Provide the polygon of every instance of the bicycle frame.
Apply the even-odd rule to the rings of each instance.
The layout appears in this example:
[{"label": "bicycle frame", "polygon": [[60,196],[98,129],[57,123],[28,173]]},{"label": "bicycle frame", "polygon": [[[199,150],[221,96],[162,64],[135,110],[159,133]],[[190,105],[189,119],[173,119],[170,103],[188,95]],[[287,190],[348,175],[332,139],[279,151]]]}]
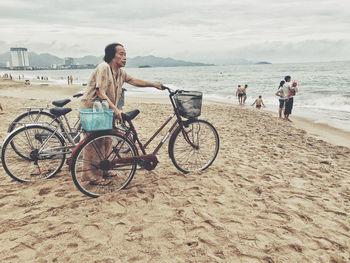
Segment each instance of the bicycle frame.
[{"label": "bicycle frame", "polygon": [[[148,140],[145,144],[142,144],[139,138],[136,130],[131,120],[127,121],[129,125],[128,129],[124,135],[128,138],[132,133],[134,137],[134,142],[131,140],[129,140],[135,144],[137,141],[138,147],[142,152],[142,155],[131,157],[127,157],[121,158],[117,160],[112,161],[112,165],[116,165],[116,167],[121,166],[118,164],[127,164],[134,163],[141,160],[147,162],[153,162],[149,170],[154,169],[158,161],[157,160],[156,155],[160,149],[167,140],[171,134],[174,134],[174,130],[181,129],[185,139],[192,147],[196,148],[198,146],[193,144],[186,133],[183,128],[184,122],[181,117],[175,104],[173,97],[177,92],[171,92],[169,88],[168,91],[170,92],[169,97],[173,106],[174,112],[161,126]],[[154,139],[164,128],[175,116],[176,120],[172,125],[161,141],[156,147],[151,154],[147,154],[146,149],[147,147]],[[119,149],[114,149],[112,150],[116,151]]]},{"label": "bicycle frame", "polygon": [[[54,128],[52,133],[47,135],[48,136],[43,143],[38,151],[39,154],[43,157],[53,156],[58,155],[70,154],[74,151],[71,150],[76,147],[77,143],[76,144],[75,139],[79,137],[83,132],[82,130],[78,131],[73,138],[71,134],[72,129],[70,128],[68,120],[66,116],[61,116],[56,118],[60,121],[60,125],[56,126],[57,127],[51,126],[49,127]],[[47,149],[45,149],[47,143],[54,135],[55,134],[56,134],[60,137],[66,142],[68,141],[69,145],[58,147]],[[59,131],[60,128],[62,128],[66,135],[67,136],[63,136]],[[29,125],[24,125],[27,126]]]},{"label": "bicycle frame", "polygon": [[[162,87],[169,91],[169,97],[174,110],[174,111],[170,116],[152,136],[148,140],[145,144],[142,144],[139,138],[136,130],[131,120],[124,121],[130,126],[128,128],[125,124],[125,129],[118,129],[118,127],[113,128],[113,131],[117,134],[119,134],[128,139],[135,147],[137,151],[141,150],[142,154],[141,155],[129,157],[120,157],[119,152],[122,148],[125,141],[121,144],[116,145],[106,159],[108,159],[112,154],[116,154],[116,155],[111,162],[110,165],[115,168],[129,165],[138,163],[146,169],[151,170],[155,168],[158,162],[156,155],[165,142],[166,142],[170,135],[172,136],[177,133],[177,129],[182,129],[183,136],[187,143],[188,143],[194,148],[199,148],[189,138],[183,127],[186,125],[187,120],[183,121],[178,110],[174,101],[173,97],[178,91],[173,91],[166,87]],[[147,154],[146,149],[148,146],[154,139],[165,127],[175,117],[177,117],[175,121],[164,136],[161,141],[156,147],[151,154]],[[73,151],[71,160],[76,153],[76,152],[79,147],[84,144],[84,142],[97,133],[103,134],[104,130],[91,133],[77,145]],[[132,134],[133,139],[129,138]],[[116,157],[118,158],[116,161]],[[71,168],[71,162],[70,165]]]}]

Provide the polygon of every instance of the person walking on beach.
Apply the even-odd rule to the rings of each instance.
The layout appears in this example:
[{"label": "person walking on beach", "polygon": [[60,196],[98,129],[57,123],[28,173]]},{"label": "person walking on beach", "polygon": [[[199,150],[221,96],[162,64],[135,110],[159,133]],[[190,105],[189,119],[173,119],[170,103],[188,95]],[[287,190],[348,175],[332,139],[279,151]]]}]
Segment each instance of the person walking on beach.
[{"label": "person walking on beach", "polygon": [[0,103],[0,114],[3,114],[4,113],[2,105]]},{"label": "person walking on beach", "polygon": [[[122,121],[121,111],[116,106],[121,95],[122,90],[122,86],[125,82],[137,87],[153,87],[157,89],[162,90],[163,83],[154,83],[134,78],[121,69],[126,66],[126,52],[124,46],[118,43],[112,43],[114,44],[107,45],[105,49],[104,62],[100,63],[93,72],[88,82],[86,91],[81,101],[81,109],[93,108],[92,107],[96,97],[97,97],[101,100],[106,98],[110,109],[114,111],[116,118]],[[110,178],[102,179],[102,173],[92,166],[90,167],[84,167],[84,170],[89,171],[84,174],[84,180],[90,181],[90,185],[107,185],[112,182]],[[96,160],[95,151],[86,147],[84,154],[84,159],[91,160]],[[101,147],[101,151],[103,149],[107,150],[110,146],[110,142],[106,140]]]},{"label": "person walking on beach", "polygon": [[243,99],[243,103],[244,105],[247,98],[246,91],[246,90],[248,87],[248,86],[246,83],[243,89],[243,95],[242,93]]},{"label": "person walking on beach", "polygon": [[251,106],[254,106],[252,105],[256,104],[256,108],[259,109],[263,106],[264,108],[265,106],[263,102],[262,97],[260,94],[259,96]]},{"label": "person walking on beach", "polygon": [[71,74],[69,77],[70,84],[73,85],[73,78]]},{"label": "person walking on beach", "polygon": [[244,94],[243,89],[240,84],[239,86],[238,84],[238,87],[236,91],[236,97],[238,97],[238,101],[240,105],[243,104],[243,92]]},{"label": "person walking on beach", "polygon": [[279,118],[282,118],[282,111],[285,105],[285,101],[286,101],[283,89],[283,84],[284,86],[285,82],[286,81],[282,80],[279,85],[277,92],[274,94],[277,96],[279,96]]}]

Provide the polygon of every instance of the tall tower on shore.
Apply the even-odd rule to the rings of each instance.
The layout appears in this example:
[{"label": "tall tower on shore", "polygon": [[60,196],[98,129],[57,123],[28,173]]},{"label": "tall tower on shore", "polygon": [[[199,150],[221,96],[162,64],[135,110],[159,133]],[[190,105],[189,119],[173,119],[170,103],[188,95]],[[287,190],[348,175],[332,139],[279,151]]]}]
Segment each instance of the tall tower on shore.
[{"label": "tall tower on shore", "polygon": [[11,48],[10,51],[11,51],[12,65],[14,67],[21,67],[26,68],[24,67],[29,67],[29,60],[28,55],[27,48]]}]

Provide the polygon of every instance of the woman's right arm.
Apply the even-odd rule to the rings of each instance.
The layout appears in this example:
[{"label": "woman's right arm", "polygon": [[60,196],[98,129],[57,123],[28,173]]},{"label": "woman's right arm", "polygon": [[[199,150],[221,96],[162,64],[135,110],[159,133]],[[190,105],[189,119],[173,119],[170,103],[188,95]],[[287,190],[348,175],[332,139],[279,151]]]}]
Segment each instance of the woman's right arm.
[{"label": "woman's right arm", "polygon": [[109,105],[109,108],[113,110],[114,111],[117,118],[121,121],[122,121],[122,118],[121,113],[117,108],[106,95],[106,89],[108,85],[109,73],[110,68],[108,67],[102,67],[104,68],[100,68],[99,72],[97,72],[96,81],[96,96],[100,98],[101,100],[106,98]]},{"label": "woman's right arm", "polygon": [[108,105],[109,103],[109,108],[113,110],[117,118],[122,122],[122,118],[121,113],[117,108],[111,101],[107,96],[104,91],[102,91],[98,88],[96,88],[96,96],[100,98],[101,100],[103,99],[107,99]]}]

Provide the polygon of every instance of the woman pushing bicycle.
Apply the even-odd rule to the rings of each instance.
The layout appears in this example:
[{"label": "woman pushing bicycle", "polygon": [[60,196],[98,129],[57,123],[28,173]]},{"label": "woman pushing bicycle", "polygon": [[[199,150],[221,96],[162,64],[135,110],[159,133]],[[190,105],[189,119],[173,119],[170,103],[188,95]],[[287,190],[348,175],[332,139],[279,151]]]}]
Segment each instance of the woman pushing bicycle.
[{"label": "woman pushing bicycle", "polygon": [[117,118],[121,121],[122,119],[120,110],[116,106],[119,100],[122,90],[122,86],[125,82],[137,87],[154,87],[160,90],[162,89],[162,83],[154,83],[134,78],[121,69],[126,65],[126,52],[124,46],[118,43],[109,44],[105,49],[104,62],[100,63],[93,72],[88,82],[87,89],[81,101],[81,108],[85,109],[92,108],[96,95],[100,100],[107,99],[110,108],[114,111]]},{"label": "woman pushing bicycle", "polygon": [[[137,87],[154,87],[160,90],[162,90],[163,83],[154,83],[134,78],[121,69],[126,65],[126,52],[124,46],[118,43],[112,43],[114,44],[107,45],[105,49],[104,62],[100,63],[93,72],[88,82],[87,89],[81,101],[81,108],[84,109],[92,108],[94,102],[97,96],[102,102],[102,99],[107,99],[109,108],[113,110],[117,119],[122,120],[121,109],[117,109],[117,105],[122,91],[122,86],[125,82]],[[101,176],[99,176],[93,170],[86,175],[86,180],[90,180],[91,184],[100,184],[104,185],[110,183],[110,180],[101,180]],[[106,150],[109,148],[110,143],[107,141],[104,146],[101,146],[101,149]],[[86,153],[85,158],[94,158],[92,151]]]}]

